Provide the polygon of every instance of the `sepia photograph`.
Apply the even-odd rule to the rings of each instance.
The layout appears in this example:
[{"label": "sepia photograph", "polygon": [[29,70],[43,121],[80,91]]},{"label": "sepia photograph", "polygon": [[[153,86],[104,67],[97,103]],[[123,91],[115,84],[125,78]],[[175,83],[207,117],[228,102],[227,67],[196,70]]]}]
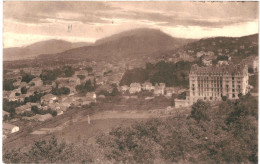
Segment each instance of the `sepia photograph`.
[{"label": "sepia photograph", "polygon": [[99,1],[5,1],[3,3],[2,23],[2,163],[64,163],[73,164],[77,163],[112,164],[169,164],[173,163],[184,164],[202,163],[209,164],[258,164],[258,74],[259,60],[258,56],[259,2],[255,1]]}]

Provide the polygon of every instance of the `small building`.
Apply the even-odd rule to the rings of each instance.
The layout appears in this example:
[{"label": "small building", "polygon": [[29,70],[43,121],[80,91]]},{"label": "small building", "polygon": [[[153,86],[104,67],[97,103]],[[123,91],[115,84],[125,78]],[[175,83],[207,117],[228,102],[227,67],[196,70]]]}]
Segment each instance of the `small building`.
[{"label": "small building", "polygon": [[154,90],[154,95],[158,96],[163,95],[164,95],[165,91],[165,83],[160,83],[159,85],[157,84],[155,85]]},{"label": "small building", "polygon": [[153,88],[152,83],[148,82],[146,82],[142,84],[142,88],[143,90],[147,90],[150,91],[154,89],[154,86]]},{"label": "small building", "polygon": [[55,100],[57,100],[57,96],[56,96],[52,94],[47,94],[42,97],[41,98],[41,103],[43,104],[47,104],[54,103]]},{"label": "small building", "polygon": [[9,134],[14,133],[19,131],[19,127],[18,126],[7,123],[3,123],[3,133],[5,134]]},{"label": "small building", "polygon": [[175,107],[178,108],[185,107],[189,107],[190,105],[190,103],[188,99],[176,99],[174,100],[175,102]]},{"label": "small building", "polygon": [[129,87],[126,85],[120,87],[120,91],[124,93],[125,92],[129,90]]},{"label": "small building", "polygon": [[165,89],[165,93],[166,95],[164,96],[168,97],[172,97],[172,96],[175,92],[174,93],[174,88],[172,87],[166,87]]},{"label": "small building", "polygon": [[30,103],[27,103],[27,104],[20,106],[15,109],[15,111],[17,114],[21,114],[27,111],[31,111],[31,107]]},{"label": "small building", "polygon": [[130,86],[129,93],[132,94],[137,93],[141,91],[141,85],[138,83],[131,83]]}]

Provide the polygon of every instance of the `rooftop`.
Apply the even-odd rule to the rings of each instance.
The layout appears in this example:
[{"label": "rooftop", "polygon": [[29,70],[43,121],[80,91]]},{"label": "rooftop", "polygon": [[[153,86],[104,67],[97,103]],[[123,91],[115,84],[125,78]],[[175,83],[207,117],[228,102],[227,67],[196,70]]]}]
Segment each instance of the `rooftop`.
[{"label": "rooftop", "polygon": [[207,73],[215,75],[213,74],[220,74],[218,73],[224,74],[222,73],[227,74],[235,74],[239,73],[243,74],[245,71],[245,70],[247,71],[246,65],[242,64],[234,65],[234,64],[219,66],[214,66],[200,67],[196,64],[191,67],[190,74],[197,74],[201,73],[202,74]]}]

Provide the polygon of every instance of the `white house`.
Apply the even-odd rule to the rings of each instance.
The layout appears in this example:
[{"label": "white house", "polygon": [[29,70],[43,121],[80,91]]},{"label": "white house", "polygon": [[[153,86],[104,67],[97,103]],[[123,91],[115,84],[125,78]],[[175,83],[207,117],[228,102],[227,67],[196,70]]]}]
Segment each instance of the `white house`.
[{"label": "white house", "polygon": [[19,127],[8,123],[3,123],[3,130],[4,134],[7,134],[14,133],[19,131]]}]

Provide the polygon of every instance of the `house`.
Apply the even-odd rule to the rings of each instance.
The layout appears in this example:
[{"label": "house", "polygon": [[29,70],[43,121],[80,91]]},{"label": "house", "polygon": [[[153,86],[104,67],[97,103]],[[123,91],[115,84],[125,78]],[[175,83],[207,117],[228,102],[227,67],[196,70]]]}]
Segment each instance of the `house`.
[{"label": "house", "polygon": [[185,107],[189,107],[190,105],[189,100],[183,99],[176,99],[174,100],[175,102],[175,107],[178,108]]},{"label": "house", "polygon": [[51,92],[52,88],[52,86],[48,85],[43,86],[39,87],[39,92],[43,93],[46,92]]},{"label": "house", "polygon": [[20,106],[15,109],[15,111],[17,114],[21,114],[27,111],[31,111],[31,107],[30,103],[27,103],[27,104]]},{"label": "house", "polygon": [[36,87],[39,87],[43,85],[43,80],[42,82],[41,78],[37,77],[33,79],[29,82],[29,85],[32,85]]},{"label": "house", "polygon": [[165,85],[165,83],[160,83],[159,85],[157,84],[155,85],[154,90],[154,95],[158,96],[163,95],[164,95]]},{"label": "house", "polygon": [[126,85],[124,85],[120,87],[120,91],[124,93],[125,92],[129,90],[129,87]]},{"label": "house", "polygon": [[153,88],[152,83],[148,82],[146,82],[142,84],[142,88],[143,90],[147,90],[150,91],[154,89],[154,86]]},{"label": "house", "polygon": [[7,123],[3,123],[3,133],[6,134],[14,133],[19,131],[19,127],[18,126]]},{"label": "house", "polygon": [[141,91],[141,85],[138,83],[131,83],[130,86],[129,93],[131,94],[136,93]]},{"label": "house", "polygon": [[220,66],[224,65],[228,65],[229,64],[228,61],[218,61],[218,64],[216,64]]},{"label": "house", "polygon": [[108,92],[111,93],[112,93],[113,87],[111,85],[107,84],[99,86],[96,90],[97,93],[103,90]]},{"label": "house", "polygon": [[47,104],[54,103],[55,100],[57,100],[57,96],[56,96],[52,94],[47,94],[42,97],[41,98],[41,103],[43,104]]},{"label": "house", "polygon": [[206,56],[204,57],[203,57],[202,61],[204,65],[208,66],[212,65],[212,59],[214,59],[210,56]]},{"label": "house", "polygon": [[166,87],[165,89],[166,97],[172,97],[172,96],[175,92],[174,93],[174,88],[172,87]]},{"label": "house", "polygon": [[84,99],[83,100],[82,105],[88,105],[92,102],[96,102],[96,96],[95,92],[89,92],[86,94],[86,98]]},{"label": "house", "polygon": [[9,99],[11,92],[12,91],[3,91],[3,98]]}]

